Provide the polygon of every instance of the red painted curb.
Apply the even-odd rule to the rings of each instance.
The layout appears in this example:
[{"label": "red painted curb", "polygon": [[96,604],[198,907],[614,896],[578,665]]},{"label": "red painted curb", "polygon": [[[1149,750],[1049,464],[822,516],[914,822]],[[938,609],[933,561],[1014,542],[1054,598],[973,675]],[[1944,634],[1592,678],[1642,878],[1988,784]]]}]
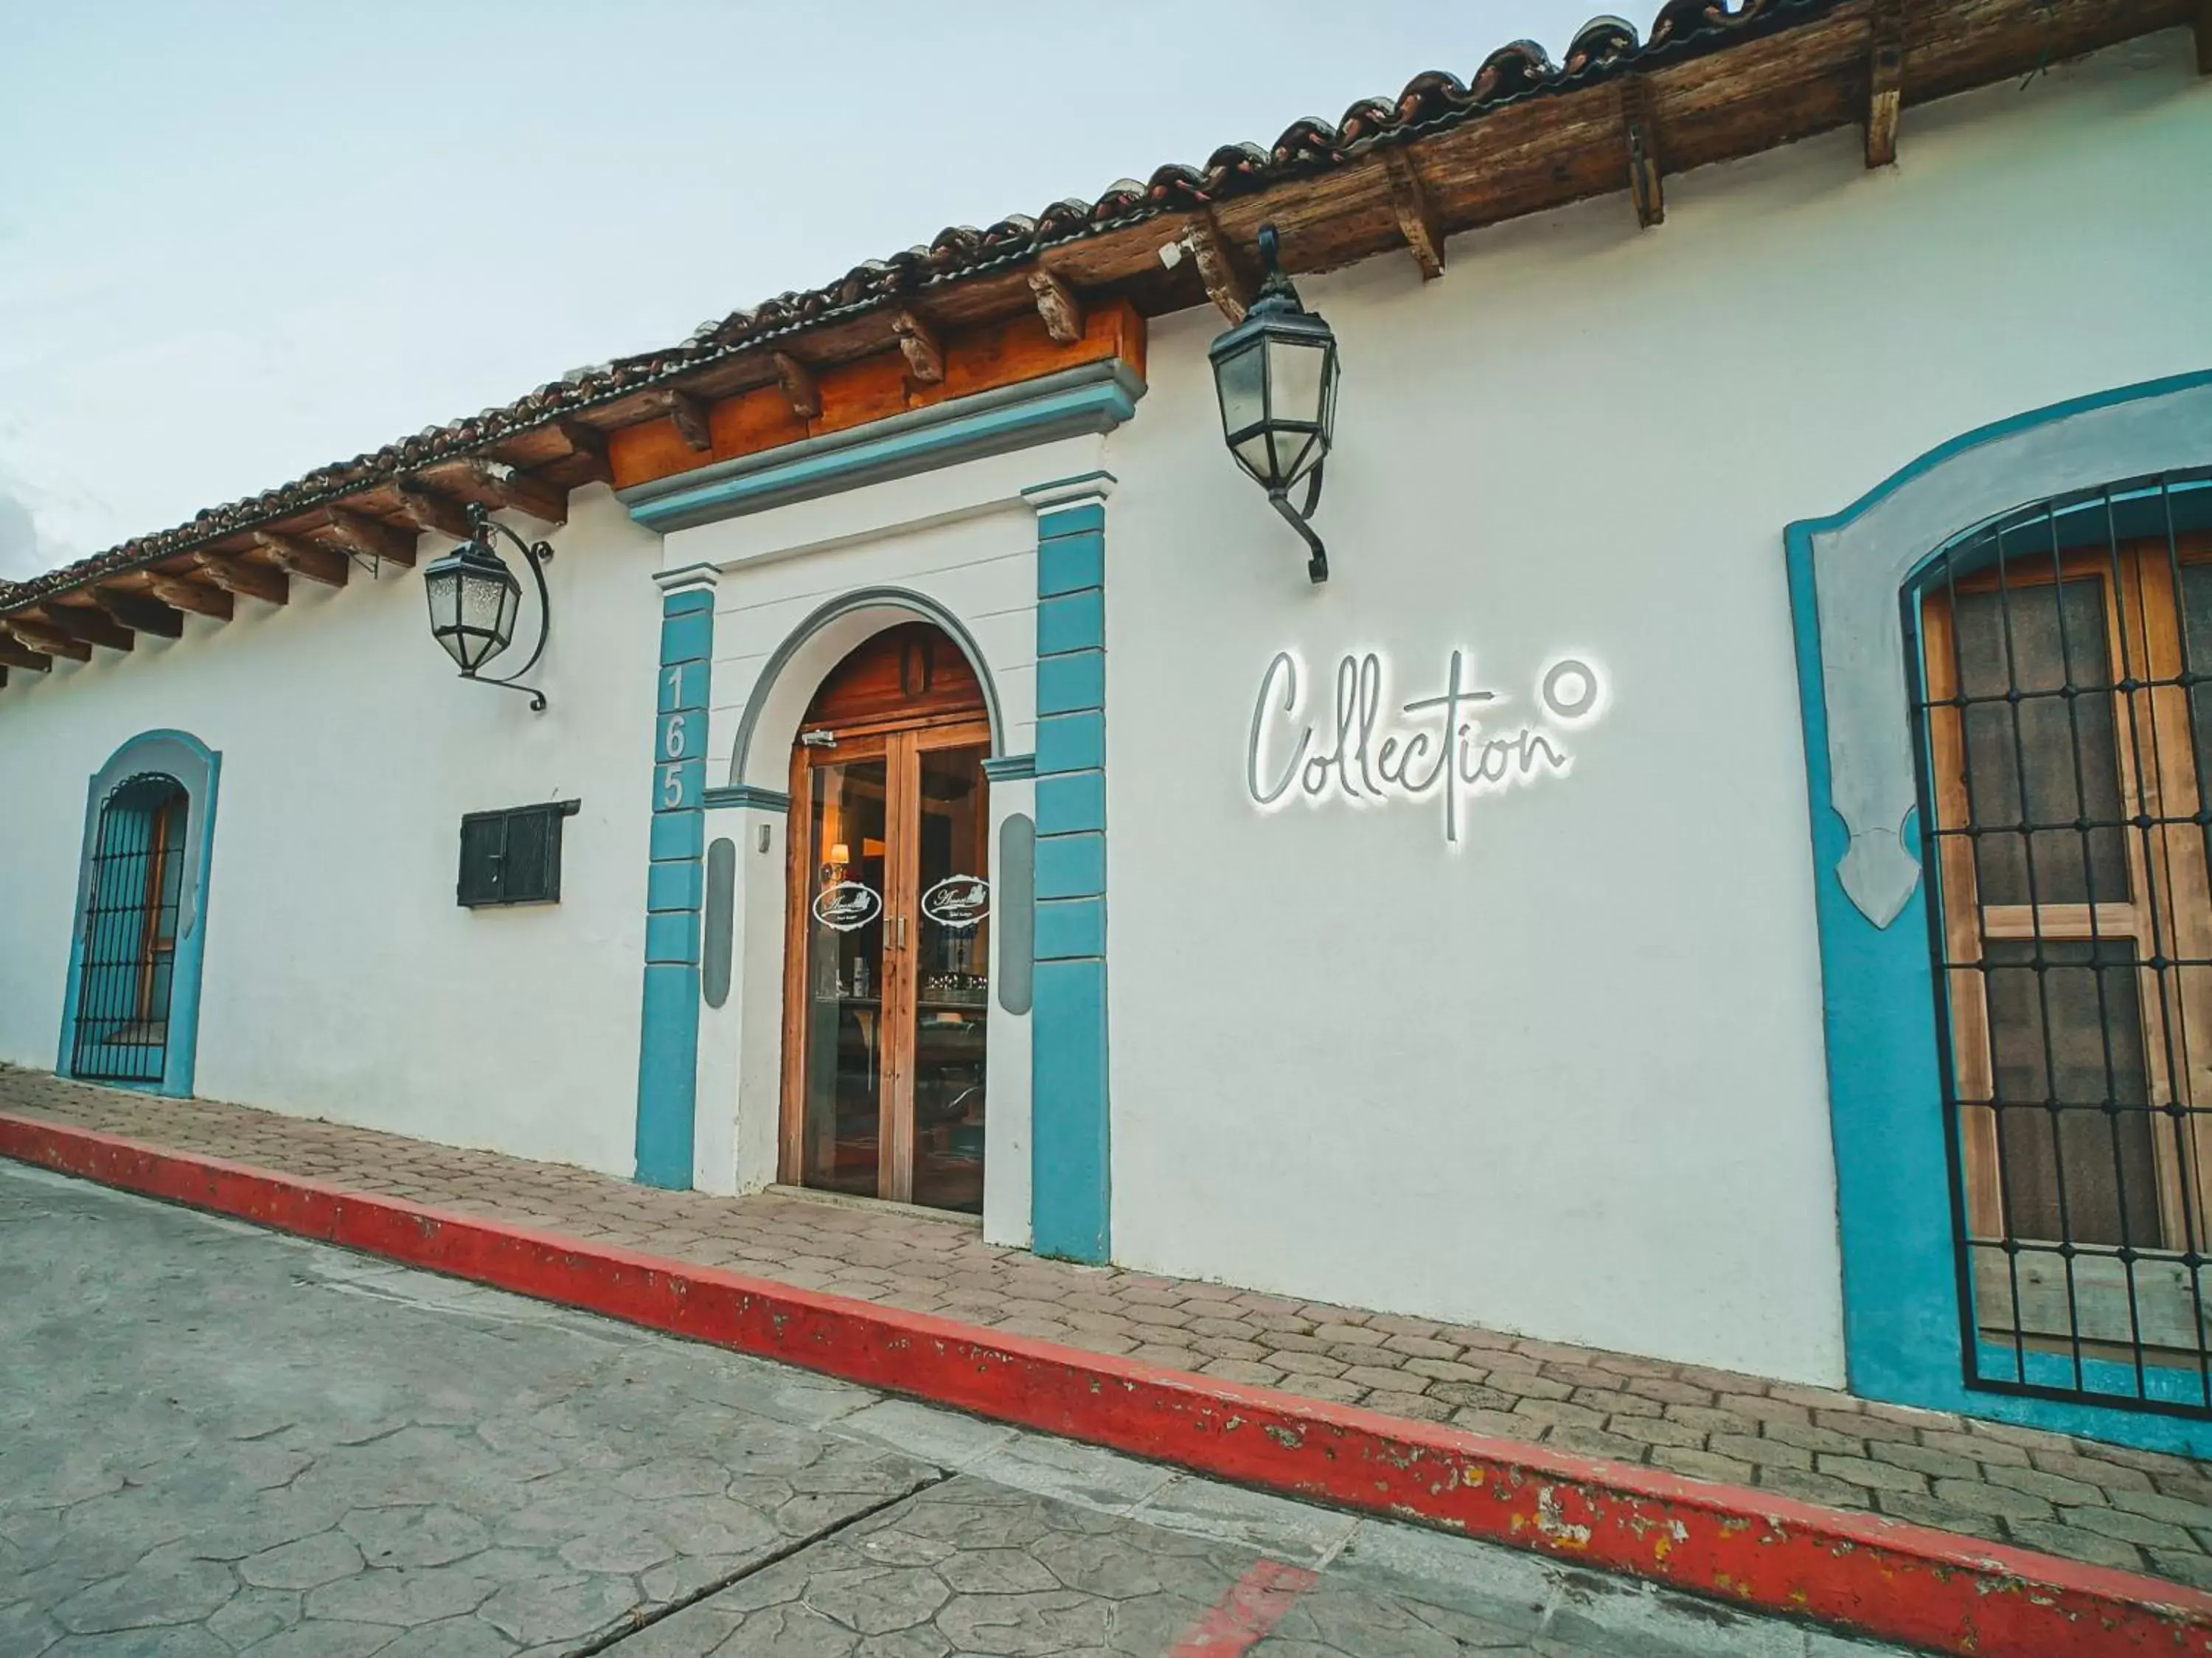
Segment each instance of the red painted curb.
[{"label": "red painted curb", "polygon": [[726,1347],[1253,1486],[1460,1533],[1877,1637],[1959,1655],[2212,1654],[2212,1595],[2165,1582],[1783,1497],[1188,1375],[725,1271],[475,1218],[63,1125],[0,1113],[0,1155]]}]

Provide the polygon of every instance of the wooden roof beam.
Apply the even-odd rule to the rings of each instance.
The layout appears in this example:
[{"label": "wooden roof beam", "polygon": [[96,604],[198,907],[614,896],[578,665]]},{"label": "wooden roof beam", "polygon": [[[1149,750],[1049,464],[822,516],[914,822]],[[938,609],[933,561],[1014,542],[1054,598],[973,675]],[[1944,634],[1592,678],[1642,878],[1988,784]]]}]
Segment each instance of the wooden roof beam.
[{"label": "wooden roof beam", "polygon": [[20,643],[3,628],[0,628],[0,666],[36,672],[50,671],[52,657],[47,653],[35,649]]},{"label": "wooden roof beam", "polygon": [[1651,90],[1648,80],[1639,74],[1624,77],[1620,90],[1623,126],[1630,187],[1641,228],[1650,229],[1664,222],[1664,206],[1662,162],[1657,143]]},{"label": "wooden roof beam", "polygon": [[557,526],[567,522],[567,491],[538,477],[511,466],[503,466],[471,456],[441,467],[441,474],[475,500],[489,507],[519,510],[546,524]]},{"label": "wooden roof beam", "polygon": [[179,611],[144,593],[94,586],[85,590],[89,597],[118,624],[134,631],[145,632],[172,638],[182,637],[183,619]]},{"label": "wooden roof beam", "polygon": [[4,618],[5,627],[23,646],[49,657],[66,657],[77,661],[89,661],[92,654],[90,645],[56,629],[35,620],[18,616]]},{"label": "wooden roof beam", "polygon": [[235,602],[230,592],[179,576],[158,570],[148,572],[147,587],[155,598],[174,608],[223,620],[232,619]]},{"label": "wooden roof beam", "polygon": [[289,601],[289,582],[286,573],[240,558],[204,551],[193,554],[194,564],[216,585],[228,593],[252,597],[276,606]]},{"label": "wooden roof beam", "polygon": [[410,479],[396,481],[393,487],[407,515],[423,531],[434,531],[465,540],[474,533],[464,504],[431,488],[421,481]]},{"label": "wooden roof beam", "polygon": [[416,560],[416,534],[367,515],[337,506],[326,509],[329,529],[345,552],[356,556],[411,567]]},{"label": "wooden roof beam", "polygon": [[1080,299],[1065,281],[1052,271],[1040,266],[1027,272],[1027,282],[1049,338],[1057,344],[1070,344],[1081,341],[1085,332],[1085,311]]},{"label": "wooden roof beam", "polygon": [[1394,211],[1407,247],[1419,267],[1424,281],[1438,278],[1443,272],[1443,237],[1438,216],[1406,148],[1394,147],[1382,151]]},{"label": "wooden roof beam", "polygon": [[[1869,96],[1865,127],[1865,163],[1869,169],[1887,166],[1895,162],[1899,119],[1901,113],[1905,0],[1874,0],[1869,15]],[[2212,0],[2206,0],[2209,15],[2212,15]]]},{"label": "wooden roof beam", "polygon": [[334,588],[345,586],[351,566],[346,554],[294,536],[263,532],[253,536],[255,545],[274,564],[285,571]]},{"label": "wooden roof beam", "polygon": [[46,618],[51,625],[66,636],[87,643],[123,651],[135,649],[135,634],[100,611],[83,607],[50,602],[45,606]]},{"label": "wooden roof beam", "polygon": [[769,357],[794,417],[805,422],[819,418],[823,406],[819,386],[811,368],[786,351],[771,351]]},{"label": "wooden roof beam", "polygon": [[571,462],[581,461],[581,470],[589,481],[611,485],[614,480],[605,434],[576,418],[563,417],[552,423],[569,448]]},{"label": "wooden roof beam", "polygon": [[661,394],[668,416],[688,446],[696,452],[710,453],[714,446],[708,406],[701,399],[679,388],[667,387]]},{"label": "wooden roof beam", "polygon": [[890,320],[891,329],[906,359],[910,377],[922,384],[939,384],[944,380],[944,351],[936,333],[925,320],[908,309],[895,313]]},{"label": "wooden roof beam", "polygon": [[1191,252],[1207,296],[1232,324],[1242,322],[1255,295],[1253,282],[1210,210],[1191,221],[1183,241]]}]

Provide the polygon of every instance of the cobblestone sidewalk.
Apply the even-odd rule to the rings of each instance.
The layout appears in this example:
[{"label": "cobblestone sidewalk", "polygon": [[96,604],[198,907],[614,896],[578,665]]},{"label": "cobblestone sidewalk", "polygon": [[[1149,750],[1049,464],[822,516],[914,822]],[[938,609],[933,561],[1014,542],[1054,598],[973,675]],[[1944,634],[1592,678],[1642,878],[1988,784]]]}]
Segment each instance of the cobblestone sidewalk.
[{"label": "cobblestone sidewalk", "polygon": [[2212,1463],[1863,1401],[1828,1390],[1182,1280],[1059,1263],[985,1244],[972,1225],[772,1194],[735,1199],[658,1191],[607,1176],[210,1101],[168,1100],[67,1082],[44,1073],[0,1065],[0,1112],[49,1119],[469,1214],[616,1244],[1096,1351],[1697,1477],[1758,1487],[1837,1508],[1864,1510],[2212,1589]]}]

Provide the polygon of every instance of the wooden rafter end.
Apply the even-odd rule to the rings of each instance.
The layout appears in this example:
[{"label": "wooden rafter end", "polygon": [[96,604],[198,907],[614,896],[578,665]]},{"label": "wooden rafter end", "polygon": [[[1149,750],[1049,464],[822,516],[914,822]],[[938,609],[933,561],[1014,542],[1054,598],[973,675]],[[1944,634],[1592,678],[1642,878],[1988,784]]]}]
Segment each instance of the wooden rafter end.
[{"label": "wooden rafter end", "polygon": [[97,586],[85,589],[88,596],[118,624],[131,631],[173,638],[181,637],[183,630],[182,613],[146,593]]},{"label": "wooden rafter end", "polygon": [[50,657],[60,656],[80,661],[89,661],[91,655],[91,645],[44,623],[19,617],[9,617],[5,625],[16,640],[31,649]]},{"label": "wooden rafter end", "polygon": [[255,534],[255,544],[273,563],[288,573],[333,587],[345,586],[351,566],[349,558],[339,552],[292,536],[264,532]]},{"label": "wooden rafter end", "polygon": [[1665,215],[1662,160],[1658,145],[1650,83],[1642,75],[1631,75],[1621,82],[1621,107],[1630,186],[1640,227],[1649,229],[1663,222]]},{"label": "wooden rafter end", "polygon": [[1896,160],[1899,121],[1901,112],[1905,47],[1905,0],[1875,0],[1869,15],[1869,92],[1865,128],[1866,165],[1870,168],[1889,166]]},{"label": "wooden rafter end", "polygon": [[1057,344],[1072,344],[1083,339],[1085,330],[1085,313],[1081,301],[1067,283],[1051,271],[1040,267],[1028,272],[1027,282],[1049,338]]},{"label": "wooden rafter end", "polygon": [[147,589],[161,600],[174,608],[223,620],[232,619],[235,606],[229,591],[180,576],[161,571],[150,571],[147,577]]},{"label": "wooden rafter end", "polygon": [[1210,211],[1190,223],[1184,240],[1190,250],[1207,296],[1232,324],[1242,322],[1254,298],[1254,284]]},{"label": "wooden rafter end", "polygon": [[678,388],[670,387],[664,393],[669,415],[684,442],[695,452],[705,453],[713,450],[714,443],[707,405],[698,398]]},{"label": "wooden rafter end", "polygon": [[459,502],[411,479],[397,483],[394,488],[408,516],[423,530],[466,539],[474,533],[465,509]]},{"label": "wooden rafter end", "polygon": [[416,558],[416,533],[392,526],[383,520],[335,506],[326,510],[329,530],[344,550],[355,556],[412,567]]},{"label": "wooden rafter end", "polygon": [[123,651],[135,648],[136,636],[98,608],[50,601],[45,607],[46,619],[52,627],[70,637],[83,643]]},{"label": "wooden rafter end", "polygon": [[258,599],[270,604],[283,605],[289,601],[289,582],[286,573],[240,558],[204,551],[193,555],[196,566],[216,585],[228,593]]},{"label": "wooden rafter end", "polygon": [[1419,267],[1424,281],[1440,277],[1444,269],[1443,231],[1436,210],[1407,149],[1394,147],[1383,152],[1394,211],[1407,247]]},{"label": "wooden rafter end", "polygon": [[588,481],[612,485],[614,479],[605,433],[575,418],[563,417],[552,423],[569,448],[571,461]]},{"label": "wooden rafter end", "polygon": [[940,383],[944,378],[945,364],[943,348],[935,332],[925,320],[908,310],[896,313],[890,320],[892,331],[907,361],[909,374],[915,381],[925,384]]},{"label": "wooden rafter end", "polygon": [[822,395],[814,373],[806,364],[786,351],[771,351],[769,357],[785,398],[796,418],[805,421],[819,418],[823,410]]},{"label": "wooden rafter end", "polygon": [[0,628],[0,665],[34,672],[51,670],[51,655],[22,644],[3,628]]}]

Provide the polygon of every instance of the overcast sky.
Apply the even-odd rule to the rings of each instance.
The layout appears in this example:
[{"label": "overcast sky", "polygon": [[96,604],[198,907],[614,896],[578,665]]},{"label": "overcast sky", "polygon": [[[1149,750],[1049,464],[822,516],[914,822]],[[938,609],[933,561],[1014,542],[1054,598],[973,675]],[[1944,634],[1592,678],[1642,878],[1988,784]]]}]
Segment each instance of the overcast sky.
[{"label": "overcast sky", "polygon": [[788,289],[814,286],[956,222],[982,225],[1244,139],[1266,143],[1299,115],[1331,118],[1433,67],[1468,77],[1492,47],[1525,35],[1558,56],[1597,0],[1115,1],[1107,7],[975,0],[753,4],[750,0],[403,0],[247,4],[242,0],[0,0],[0,577],[22,577],[520,393],[574,367],[677,341],[697,324]]}]

